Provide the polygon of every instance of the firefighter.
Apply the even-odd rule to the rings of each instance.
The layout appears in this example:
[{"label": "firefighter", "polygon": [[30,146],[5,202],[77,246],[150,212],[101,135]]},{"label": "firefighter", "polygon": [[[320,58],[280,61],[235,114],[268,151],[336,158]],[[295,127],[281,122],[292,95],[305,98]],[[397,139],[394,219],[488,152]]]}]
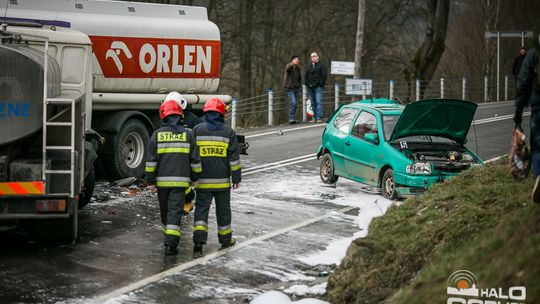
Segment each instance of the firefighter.
[{"label": "firefighter", "polygon": [[208,216],[212,201],[215,198],[218,230],[218,239],[222,249],[233,246],[236,241],[232,236],[230,198],[230,188],[238,189],[241,181],[241,171],[237,139],[235,133],[229,126],[225,125],[224,118],[226,111],[226,105],[218,98],[211,98],[206,102],[203,110],[205,114],[203,118],[203,123],[196,125],[193,131],[197,146],[201,157],[202,171],[198,184],[194,216],[193,238],[194,244],[194,257],[202,256],[203,245],[207,243],[208,231]]},{"label": "firefighter", "polygon": [[149,141],[146,159],[146,177],[150,190],[155,190],[156,186],[160,208],[161,221],[163,225],[165,251],[165,255],[173,255],[178,253],[177,248],[181,234],[180,230],[182,211],[185,200],[185,193],[191,186],[195,186],[201,170],[201,166],[199,154],[192,132],[181,125],[182,108],[173,100],[166,100],[160,107],[161,127],[155,131]]},{"label": "firefighter", "polygon": [[175,91],[171,91],[167,96],[165,100],[174,100],[179,104],[183,111],[183,118],[182,125],[187,128],[192,129],[194,128],[194,126],[202,122],[202,121],[198,116],[191,112],[190,106],[185,98],[179,93]]},{"label": "firefighter", "polygon": [[[181,123],[183,126],[192,130],[194,126],[202,121],[200,118],[187,109],[189,105],[186,99],[179,93],[175,91],[171,91],[166,97],[164,101],[173,100],[181,107],[183,114]],[[195,189],[193,187],[189,187],[185,193],[185,202],[183,208],[183,215],[186,216],[192,211],[196,195]]]}]

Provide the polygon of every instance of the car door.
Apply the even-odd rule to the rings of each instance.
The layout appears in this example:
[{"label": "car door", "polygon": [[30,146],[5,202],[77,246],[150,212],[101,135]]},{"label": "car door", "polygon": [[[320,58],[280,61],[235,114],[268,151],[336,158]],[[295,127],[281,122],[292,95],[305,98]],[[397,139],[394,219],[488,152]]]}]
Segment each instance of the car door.
[{"label": "car door", "polygon": [[378,169],[381,157],[380,152],[380,136],[378,120],[378,116],[365,110],[360,112],[353,125],[350,132],[345,141],[345,151],[344,149],[346,171],[349,176],[359,181],[372,185],[376,185],[378,177]]},{"label": "car door", "polygon": [[332,122],[332,126],[328,128],[329,133],[327,137],[328,138],[327,147],[331,152],[334,165],[335,174],[340,175],[346,175],[344,154],[345,142],[349,133],[354,120],[359,111],[359,109],[344,107]]}]

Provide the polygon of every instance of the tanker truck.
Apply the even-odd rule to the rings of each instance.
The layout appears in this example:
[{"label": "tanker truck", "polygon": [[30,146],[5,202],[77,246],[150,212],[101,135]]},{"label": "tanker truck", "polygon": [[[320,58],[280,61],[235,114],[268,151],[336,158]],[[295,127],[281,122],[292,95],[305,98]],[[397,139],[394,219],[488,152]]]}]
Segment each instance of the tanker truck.
[{"label": "tanker truck", "polygon": [[[68,243],[76,239],[78,210],[87,203],[92,195],[96,168],[105,178],[112,179],[142,176],[144,171],[144,156],[149,136],[158,125],[158,106],[170,91],[180,91],[196,112],[208,98],[217,97],[229,103],[232,98],[228,95],[216,95],[220,74],[220,37],[218,27],[208,20],[205,8],[200,7],[109,1],[53,0],[46,1],[27,0],[0,0],[0,168],[0,226],[24,224],[36,239],[53,239]],[[241,149],[247,149],[247,144],[240,140]]]}]

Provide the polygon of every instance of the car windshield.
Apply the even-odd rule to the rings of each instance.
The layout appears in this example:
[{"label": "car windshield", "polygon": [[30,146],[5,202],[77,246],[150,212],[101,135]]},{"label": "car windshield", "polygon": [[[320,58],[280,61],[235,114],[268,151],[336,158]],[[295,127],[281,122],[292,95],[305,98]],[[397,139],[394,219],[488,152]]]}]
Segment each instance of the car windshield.
[{"label": "car windshield", "polygon": [[396,125],[399,118],[399,115],[384,115],[383,118],[383,122],[384,136],[386,141],[388,141]]}]

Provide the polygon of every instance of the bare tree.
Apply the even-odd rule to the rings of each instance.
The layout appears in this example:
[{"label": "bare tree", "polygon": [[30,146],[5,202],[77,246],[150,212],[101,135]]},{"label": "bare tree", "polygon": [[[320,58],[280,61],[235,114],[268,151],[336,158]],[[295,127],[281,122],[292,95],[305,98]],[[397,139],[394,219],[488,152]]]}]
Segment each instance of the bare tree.
[{"label": "bare tree", "polygon": [[355,54],[355,58],[354,63],[355,61],[354,76],[356,78],[360,78],[361,74],[361,67],[363,52],[364,31],[365,19],[365,14],[366,0],[358,0],[358,11],[357,28],[356,39]]},{"label": "bare tree", "polygon": [[416,54],[411,63],[410,70],[405,72],[407,79],[411,86],[415,79],[419,78],[421,82],[420,91],[420,98],[422,98],[425,90],[432,78],[438,66],[440,60],[445,49],[445,41],[447,29],[450,6],[450,0],[428,0],[427,21],[425,39],[421,46],[417,49]]}]

